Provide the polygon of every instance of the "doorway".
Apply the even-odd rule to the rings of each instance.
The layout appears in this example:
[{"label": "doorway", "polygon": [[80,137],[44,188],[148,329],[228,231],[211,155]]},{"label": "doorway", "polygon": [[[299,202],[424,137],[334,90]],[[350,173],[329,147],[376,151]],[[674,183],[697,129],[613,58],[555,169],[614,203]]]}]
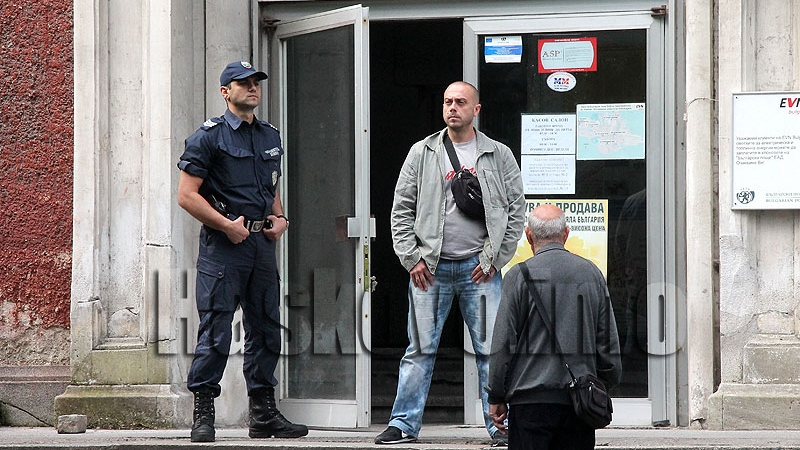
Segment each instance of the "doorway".
[{"label": "doorway", "polygon": [[[288,241],[295,243],[281,253],[286,268],[284,320],[288,353],[282,374],[282,410],[317,426],[343,427],[387,423],[396,391],[398,365],[407,344],[407,273],[394,255],[389,224],[394,185],[409,148],[415,142],[443,128],[441,113],[442,92],[451,81],[463,79],[480,87],[483,107],[477,126],[492,138],[509,145],[525,168],[521,122],[534,116],[590,118],[597,104],[604,116],[614,115],[625,105],[644,105],[630,117],[646,123],[638,153],[623,157],[586,158],[574,152],[574,193],[546,194],[553,200],[607,205],[606,234],[602,246],[618,324],[625,345],[624,382],[615,392],[615,425],[633,426],[669,423],[676,419],[675,301],[674,245],[675,187],[670,183],[676,167],[671,130],[669,52],[665,47],[665,22],[646,9],[623,12],[487,16],[444,7],[436,19],[419,20],[379,2],[369,5],[380,19],[370,21],[368,7],[355,6],[327,12],[326,2],[304,2],[324,11],[307,17],[283,2],[275,3],[293,14],[276,27],[270,81],[278,100],[272,111],[280,120],[287,156],[283,179],[295,179],[283,188],[285,207],[295,219]],[[461,318],[456,307],[445,324],[424,422],[481,424],[479,389]],[[578,42],[578,62],[598,60],[597,70],[572,72],[573,90],[556,90],[550,74],[533,68],[540,42],[561,49],[566,43]],[[328,185],[332,173],[352,182],[354,204],[335,202],[317,207],[316,200],[338,190]],[[510,64],[487,63],[486,55],[500,56],[497,46],[487,51],[486,38],[510,36],[523,50],[502,55],[520,58]],[[598,150],[574,131],[574,148]],[[542,200],[542,194],[530,193],[528,200]],[[304,263],[299,254],[315,255]],[[290,212],[305,206],[303,213]]]},{"label": "doorway", "polygon": [[[407,345],[408,273],[399,262],[393,250],[389,220],[396,180],[411,144],[445,127],[442,117],[442,95],[447,85],[462,78],[462,46],[463,24],[462,20],[426,20],[422,21],[373,21],[370,25],[371,140],[370,145],[371,211],[376,221],[376,238],[372,244],[372,273],[378,281],[372,297],[372,423],[387,423],[396,392],[399,362]],[[425,412],[425,423],[463,423],[463,376],[464,370],[462,321],[458,308],[452,308],[444,328]]]}]

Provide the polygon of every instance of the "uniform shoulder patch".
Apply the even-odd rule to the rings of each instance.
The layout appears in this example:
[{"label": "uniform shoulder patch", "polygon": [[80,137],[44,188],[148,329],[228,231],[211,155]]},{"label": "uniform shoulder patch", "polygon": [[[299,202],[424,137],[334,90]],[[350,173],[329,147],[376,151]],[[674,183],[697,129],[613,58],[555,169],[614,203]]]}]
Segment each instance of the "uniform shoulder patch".
[{"label": "uniform shoulder patch", "polygon": [[200,127],[204,130],[208,130],[219,124],[223,122],[223,119],[220,117],[213,117],[215,118],[210,118],[204,122]]}]

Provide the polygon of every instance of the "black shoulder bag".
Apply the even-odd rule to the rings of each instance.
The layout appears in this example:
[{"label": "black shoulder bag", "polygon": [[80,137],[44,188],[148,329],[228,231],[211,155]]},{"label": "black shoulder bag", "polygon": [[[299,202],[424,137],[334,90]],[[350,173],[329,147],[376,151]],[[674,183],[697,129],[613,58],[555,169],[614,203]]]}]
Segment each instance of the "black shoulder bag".
[{"label": "black shoulder bag", "polygon": [[451,183],[451,190],[457,207],[469,217],[473,219],[485,220],[485,212],[482,197],[482,193],[478,178],[473,173],[466,169],[462,169],[454,148],[447,132],[445,132],[443,138],[447,153],[455,173]]},{"label": "black shoulder bag", "polygon": [[[595,429],[603,428],[611,422],[613,410],[612,402],[604,383],[594,375],[589,374],[576,378],[566,362],[557,337],[551,328],[551,323],[548,315],[543,307],[541,299],[531,280],[530,273],[526,264],[522,261],[519,265],[530,295],[534,302],[534,307],[538,311],[548,333],[555,341],[556,349],[571,378],[567,386],[575,414],[583,421]],[[531,311],[523,328],[530,322],[533,311]],[[520,342],[524,334],[520,334]],[[517,353],[520,351],[518,344]]]}]

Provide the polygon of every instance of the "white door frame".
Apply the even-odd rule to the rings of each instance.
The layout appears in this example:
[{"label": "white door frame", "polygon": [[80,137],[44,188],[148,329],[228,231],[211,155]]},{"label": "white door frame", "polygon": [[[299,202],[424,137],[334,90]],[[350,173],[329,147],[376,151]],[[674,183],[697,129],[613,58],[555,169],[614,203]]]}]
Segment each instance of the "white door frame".
[{"label": "white door frame", "polygon": [[[297,399],[287,398],[287,368],[284,358],[279,363],[278,374],[281,397],[280,408],[287,417],[301,418],[302,422],[312,426],[353,428],[369,426],[370,417],[371,389],[370,368],[371,364],[370,285],[370,242],[375,233],[374,219],[370,219],[369,160],[369,9],[357,5],[321,13],[281,23],[276,27],[272,53],[279,59],[276,87],[278,87],[279,121],[281,130],[287,130],[287,101],[286,90],[287,66],[286,39],[296,36],[346,26],[354,26],[354,38],[355,83],[354,90],[355,123],[353,132],[355,137],[355,217],[347,218],[347,237],[356,240],[355,251],[356,271],[353,275],[355,285],[356,337],[355,362],[356,383],[355,398],[351,400],[324,399]],[[288,307],[285,303],[286,288],[285,284],[288,253],[285,239],[281,239],[281,323],[287,324]],[[290,210],[292,200],[288,196],[285,179],[291,176],[291,168],[284,168],[281,184],[281,193],[284,207]],[[282,337],[283,353],[287,353],[285,332]],[[290,142],[283,142],[287,151],[292,151]]]},{"label": "white door frame", "polygon": [[[650,354],[648,361],[648,398],[615,398],[615,411],[613,425],[630,426],[649,426],[656,422],[678,423],[674,397],[667,394],[676,390],[676,323],[675,304],[677,292],[674,282],[668,282],[667,271],[673,261],[667,261],[667,236],[672,236],[677,231],[665,219],[674,211],[667,198],[674,198],[674,192],[666,187],[665,179],[674,169],[664,165],[674,163],[668,156],[666,140],[670,132],[667,126],[671,117],[666,108],[666,93],[669,88],[666,78],[665,25],[648,10],[610,13],[541,15],[537,16],[504,16],[469,18],[464,21],[464,80],[478,86],[478,39],[484,35],[502,35],[532,33],[637,29],[647,29],[647,116],[646,139],[648,143],[647,174],[648,270],[648,347]],[[477,394],[479,387],[473,368],[475,364],[468,332],[465,328],[465,362],[464,394],[465,398],[465,423],[483,424],[481,401]]]}]

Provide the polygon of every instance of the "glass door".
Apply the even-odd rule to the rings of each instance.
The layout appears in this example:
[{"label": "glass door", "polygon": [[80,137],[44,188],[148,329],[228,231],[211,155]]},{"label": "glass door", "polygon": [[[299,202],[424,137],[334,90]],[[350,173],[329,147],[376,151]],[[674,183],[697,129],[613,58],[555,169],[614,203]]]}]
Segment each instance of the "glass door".
[{"label": "glass door", "polygon": [[[622,346],[623,381],[612,393],[615,398],[614,425],[646,425],[669,422],[671,415],[666,393],[675,382],[674,370],[669,370],[668,342],[674,341],[674,327],[667,326],[665,280],[665,123],[665,67],[663,22],[648,12],[479,19],[465,21],[465,78],[480,87],[482,107],[479,126],[482,131],[510,146],[520,161],[529,209],[542,200],[564,205],[572,232],[567,248],[592,260],[606,273]],[[476,397],[477,385],[465,386],[465,391]],[[523,255],[528,244],[520,246]]]},{"label": "glass door", "polygon": [[280,125],[286,153],[282,192],[285,209],[291,220],[282,251],[284,350],[281,367],[281,411],[291,420],[314,426],[350,428],[369,425],[370,388],[369,377],[369,302],[371,221],[369,211],[369,138],[368,9],[355,6],[279,24],[275,32],[280,71]]}]

